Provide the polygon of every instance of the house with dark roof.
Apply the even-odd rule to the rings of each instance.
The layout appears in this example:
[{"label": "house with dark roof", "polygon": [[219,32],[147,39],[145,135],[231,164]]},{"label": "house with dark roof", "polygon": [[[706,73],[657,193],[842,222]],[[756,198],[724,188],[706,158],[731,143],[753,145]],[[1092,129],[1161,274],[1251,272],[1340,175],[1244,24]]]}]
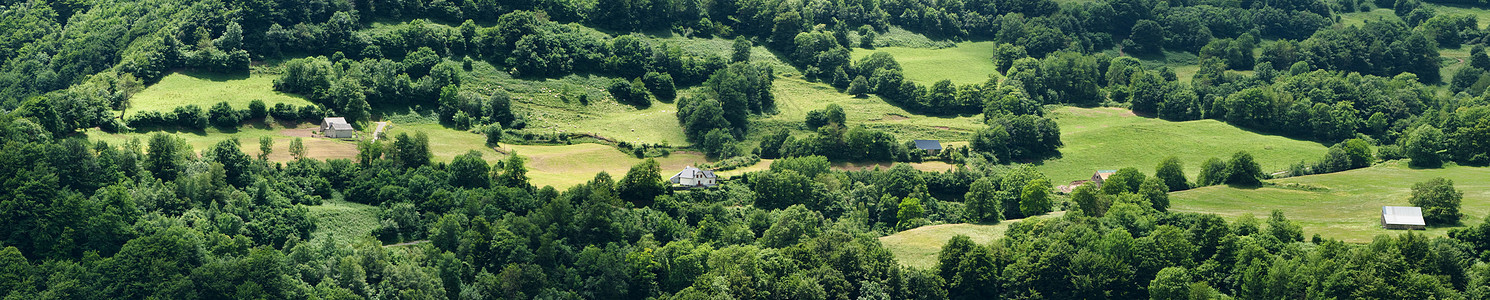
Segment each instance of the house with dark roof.
[{"label": "house with dark roof", "polygon": [[711,187],[717,185],[717,177],[712,170],[702,170],[692,166],[688,166],[673,176],[668,180],[673,184],[685,187]]},{"label": "house with dark roof", "polygon": [[926,155],[936,155],[944,149],[938,140],[914,140],[913,142],[917,150],[925,151]]},{"label": "house with dark roof", "polygon": [[356,130],[342,117],[328,117],[323,119],[320,130],[325,137],[332,138],[353,138]]},{"label": "house with dark roof", "polygon": [[1426,230],[1426,224],[1420,207],[1410,207],[1384,206],[1382,210],[1381,221],[1383,229],[1414,230]]}]

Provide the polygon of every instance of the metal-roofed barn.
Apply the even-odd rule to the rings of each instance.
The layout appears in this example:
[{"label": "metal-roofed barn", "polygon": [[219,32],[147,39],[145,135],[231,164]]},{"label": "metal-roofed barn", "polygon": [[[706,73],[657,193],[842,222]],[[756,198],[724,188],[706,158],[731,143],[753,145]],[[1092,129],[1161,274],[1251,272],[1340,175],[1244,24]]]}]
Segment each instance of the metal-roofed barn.
[{"label": "metal-roofed barn", "polygon": [[1417,207],[1384,206],[1382,210],[1381,222],[1384,229],[1413,230],[1426,230],[1426,225],[1423,216],[1421,208]]},{"label": "metal-roofed barn", "polygon": [[925,151],[926,155],[936,155],[944,149],[938,140],[914,140],[913,142],[917,150]]},{"label": "metal-roofed barn", "polygon": [[324,136],[331,138],[353,138],[356,130],[342,117],[328,117],[323,120],[320,129]]}]

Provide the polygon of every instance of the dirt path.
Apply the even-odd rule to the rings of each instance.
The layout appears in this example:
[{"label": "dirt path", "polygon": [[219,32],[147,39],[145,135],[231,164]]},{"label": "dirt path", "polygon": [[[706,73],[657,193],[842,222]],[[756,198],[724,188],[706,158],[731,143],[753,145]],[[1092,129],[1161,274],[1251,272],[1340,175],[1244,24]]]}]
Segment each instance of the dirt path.
[{"label": "dirt path", "polygon": [[384,121],[386,122],[375,122],[376,125],[377,123],[377,127],[373,133],[373,141],[377,141],[377,140],[381,134],[381,133],[389,123],[389,122]]},{"label": "dirt path", "polygon": [[417,241],[414,241],[396,244],[389,245],[385,245],[382,247],[397,247],[415,245],[420,244],[427,243],[430,241],[428,240],[421,240]]}]

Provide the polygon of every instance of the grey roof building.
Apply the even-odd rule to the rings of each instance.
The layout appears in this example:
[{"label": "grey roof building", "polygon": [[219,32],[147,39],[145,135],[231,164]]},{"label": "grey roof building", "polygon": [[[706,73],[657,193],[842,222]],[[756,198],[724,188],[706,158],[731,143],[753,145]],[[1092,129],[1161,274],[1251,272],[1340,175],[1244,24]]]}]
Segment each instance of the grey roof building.
[{"label": "grey roof building", "polygon": [[913,142],[917,150],[925,151],[929,155],[934,155],[944,149],[938,140],[914,140]]},{"label": "grey roof building", "polygon": [[1422,230],[1426,229],[1426,225],[1421,208],[1417,207],[1384,206],[1382,210],[1381,222],[1384,229],[1391,229]]}]

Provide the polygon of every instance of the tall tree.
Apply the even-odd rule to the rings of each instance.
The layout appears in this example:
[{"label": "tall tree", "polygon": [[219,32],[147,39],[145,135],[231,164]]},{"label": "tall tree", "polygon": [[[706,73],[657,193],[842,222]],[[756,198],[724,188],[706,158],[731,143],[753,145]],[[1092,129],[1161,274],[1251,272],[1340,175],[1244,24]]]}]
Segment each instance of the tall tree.
[{"label": "tall tree", "polygon": [[1020,210],[1026,216],[1035,216],[1042,215],[1050,211],[1052,203],[1049,197],[1051,186],[1048,180],[1042,178],[1031,181],[1023,187],[1020,199]]},{"label": "tall tree", "polygon": [[1189,185],[1183,169],[1183,165],[1177,156],[1169,156],[1162,160],[1156,168],[1155,178],[1161,178],[1170,191],[1177,191],[1189,189]]},{"label": "tall tree", "polygon": [[259,138],[259,149],[260,151],[258,155],[258,160],[267,160],[273,151],[273,144],[274,146],[273,138],[267,136]]},{"label": "tall tree", "polygon": [[1464,193],[1455,189],[1453,181],[1439,177],[1425,182],[1420,182],[1413,185],[1411,194],[1410,203],[1423,209],[1424,218],[1429,224],[1438,225],[1454,225],[1459,224],[1462,214],[1460,210],[1461,203]]},{"label": "tall tree", "polygon": [[647,207],[651,206],[655,198],[665,193],[667,187],[661,176],[660,164],[655,160],[649,158],[631,168],[617,185],[617,192],[621,199],[630,202],[637,207]]}]

